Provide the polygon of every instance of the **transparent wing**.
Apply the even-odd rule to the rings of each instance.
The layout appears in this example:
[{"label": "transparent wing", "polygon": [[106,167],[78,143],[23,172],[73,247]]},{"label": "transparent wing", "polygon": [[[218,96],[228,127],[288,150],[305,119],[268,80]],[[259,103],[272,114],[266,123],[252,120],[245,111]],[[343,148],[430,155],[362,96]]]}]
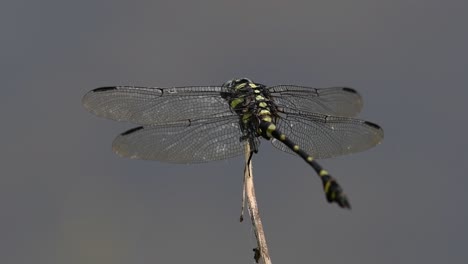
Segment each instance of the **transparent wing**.
[{"label": "transparent wing", "polygon": [[339,87],[323,88],[321,89],[308,87],[289,85],[280,85],[268,88],[276,104],[285,111],[291,110],[312,113],[318,113],[328,115],[350,117],[354,117],[361,111],[363,104],[362,98],[356,90],[346,87]]},{"label": "transparent wing", "polygon": [[[330,116],[319,114],[309,114],[298,113],[294,114],[287,114],[284,118],[280,118],[277,123],[277,129],[291,139],[296,144],[315,158],[328,158],[353,153],[360,152],[370,148],[380,143],[384,135],[383,130],[377,125],[367,121],[351,118]],[[272,143],[275,147],[283,151],[293,154],[294,152],[277,140],[273,140]]]},{"label": "transparent wing", "polygon": [[113,150],[121,156],[130,158],[150,160],[156,160],[175,163],[197,163],[230,158],[244,153],[245,141],[241,142],[240,138],[242,135],[239,125],[239,119],[236,117],[222,117],[206,120],[184,121],[168,124],[139,127],[135,128],[123,133],[116,138],[113,143]]},{"label": "transparent wing", "polygon": [[89,92],[83,97],[82,102],[86,109],[98,116],[119,121],[127,121],[138,124],[145,125],[171,122],[188,119],[197,119],[215,116],[226,115],[233,115],[227,102],[221,95],[226,92],[226,88],[215,86],[193,87],[157,88],[124,86],[118,86],[114,87],[103,87],[95,89]]}]

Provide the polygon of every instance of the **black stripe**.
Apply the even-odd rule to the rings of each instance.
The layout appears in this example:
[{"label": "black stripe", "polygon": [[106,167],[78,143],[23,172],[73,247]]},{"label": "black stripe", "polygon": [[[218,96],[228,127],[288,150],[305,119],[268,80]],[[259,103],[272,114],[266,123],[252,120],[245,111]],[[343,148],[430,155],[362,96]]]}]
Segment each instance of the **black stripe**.
[{"label": "black stripe", "polygon": [[345,91],[357,94],[358,93],[355,89],[347,87],[343,87],[342,90]]},{"label": "black stripe", "polygon": [[94,89],[91,91],[96,92],[102,92],[112,90],[117,90],[117,87],[101,87]]},{"label": "black stripe", "polygon": [[120,134],[121,136],[125,136],[133,133],[144,128],[143,126],[138,126],[140,127],[136,127],[128,130]]},{"label": "black stripe", "polygon": [[363,122],[367,125],[377,129],[379,130],[382,128],[380,126],[374,123],[367,121]]}]

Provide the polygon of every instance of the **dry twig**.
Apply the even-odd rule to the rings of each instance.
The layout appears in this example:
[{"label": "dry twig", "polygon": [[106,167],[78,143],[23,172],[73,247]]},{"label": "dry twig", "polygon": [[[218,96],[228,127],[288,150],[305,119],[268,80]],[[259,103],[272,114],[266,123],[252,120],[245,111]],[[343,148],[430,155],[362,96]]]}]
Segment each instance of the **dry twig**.
[{"label": "dry twig", "polygon": [[260,259],[263,264],[271,264],[271,260],[269,254],[261,220],[256,199],[253,180],[252,165],[252,153],[249,144],[246,144],[246,151],[245,153],[246,161],[244,173],[243,200],[242,205],[241,222],[243,219],[243,210],[244,206],[245,196],[246,194],[247,200],[248,208],[257,242],[257,248],[254,249],[255,254],[254,257],[257,263],[259,263]]}]

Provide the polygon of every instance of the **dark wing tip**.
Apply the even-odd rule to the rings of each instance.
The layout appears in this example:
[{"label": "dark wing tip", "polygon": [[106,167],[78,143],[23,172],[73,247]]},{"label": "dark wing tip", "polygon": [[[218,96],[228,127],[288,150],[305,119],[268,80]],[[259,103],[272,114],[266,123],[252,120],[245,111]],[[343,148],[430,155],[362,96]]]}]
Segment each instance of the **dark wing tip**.
[{"label": "dark wing tip", "polygon": [[138,126],[140,127],[136,127],[128,130],[120,134],[121,136],[125,136],[133,133],[144,128],[143,126]]},{"label": "dark wing tip", "polygon": [[358,94],[358,93],[355,89],[348,87],[343,87],[342,90],[348,92]]},{"label": "dark wing tip", "polygon": [[89,111],[94,112],[92,102],[94,97],[94,93],[104,92],[106,91],[115,90],[118,88],[114,86],[110,87],[110,86],[108,87],[101,87],[91,90],[84,95],[82,99],[82,103]]},{"label": "dark wing tip", "polygon": [[118,88],[114,86],[109,86],[107,87],[101,87],[93,89],[92,92],[102,92],[111,90],[115,90]]},{"label": "dark wing tip", "polygon": [[378,130],[382,130],[382,128],[378,125],[374,123],[367,121],[364,122],[364,123],[369,126],[374,128]]}]

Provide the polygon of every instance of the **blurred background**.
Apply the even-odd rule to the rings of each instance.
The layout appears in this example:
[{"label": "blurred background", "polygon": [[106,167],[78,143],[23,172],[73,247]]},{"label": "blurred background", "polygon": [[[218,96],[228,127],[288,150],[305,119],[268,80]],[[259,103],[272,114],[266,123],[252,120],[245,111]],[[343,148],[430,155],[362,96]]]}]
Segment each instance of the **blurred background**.
[{"label": "blurred background", "polygon": [[309,166],[299,158],[279,151],[264,141],[253,161],[257,196],[273,263],[465,263],[468,259],[468,212],[466,190],[468,179],[467,71],[468,67],[467,1],[456,0],[372,1],[368,0],[266,1],[168,1],[52,1],[5,0],[0,5],[1,147],[0,160],[0,263],[254,263],[252,250],[256,245],[249,219],[239,224],[243,165],[243,157],[198,165],[177,165],[120,158],[111,151],[113,137],[133,126],[94,117],[81,106],[81,98],[87,91],[100,86],[116,85],[171,86],[198,85],[219,85],[232,78],[247,77],[265,85],[294,84],[317,87],[346,86],[356,88],[364,98],[365,105],[361,118],[381,124],[386,134],[382,144],[366,152],[322,161],[322,165],[339,180],[354,207],[351,212],[326,203],[320,183]]}]

